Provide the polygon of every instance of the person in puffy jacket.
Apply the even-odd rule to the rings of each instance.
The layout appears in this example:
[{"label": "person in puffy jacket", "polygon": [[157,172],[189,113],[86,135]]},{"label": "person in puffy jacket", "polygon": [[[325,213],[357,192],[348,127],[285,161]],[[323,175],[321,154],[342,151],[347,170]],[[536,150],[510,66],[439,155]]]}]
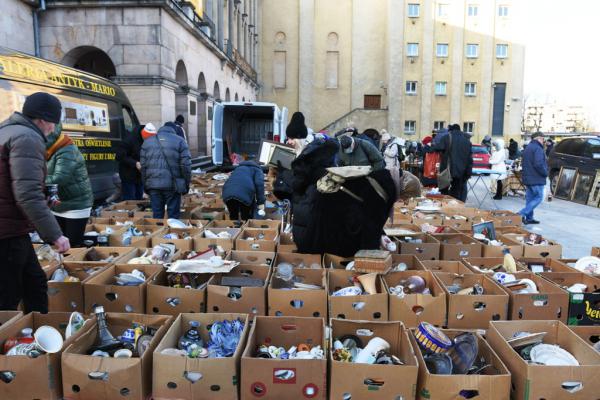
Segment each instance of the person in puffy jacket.
[{"label": "person in puffy jacket", "polygon": [[86,225],[91,213],[94,197],[84,158],[78,148],[72,141],[70,137],[62,132],[62,125],[58,124],[54,132],[47,137],[46,149],[47,171],[46,184],[58,184],[58,196],[61,202],[52,206],[52,210],[64,234],[68,238],[73,247],[81,247]]},{"label": "person in puffy jacket", "polygon": [[256,162],[252,161],[244,161],[233,171],[223,187],[222,196],[223,200],[227,206],[231,220],[247,220],[252,218],[257,205],[259,210],[263,211],[265,202],[264,175],[262,170]]},{"label": "person in puffy jacket", "polygon": [[368,141],[357,137],[351,137],[347,135],[342,135],[339,140],[340,146],[340,150],[338,154],[339,158],[339,166],[371,166],[373,170],[385,169],[385,162],[381,153],[378,148]]},{"label": "person in puffy jacket", "polygon": [[493,177],[496,181],[496,193],[493,199],[496,200],[501,200],[503,195],[503,180],[507,178],[507,168],[505,163],[506,157],[506,152],[504,146],[504,140],[500,139],[495,139],[492,143],[493,147],[492,154],[489,160],[489,164],[491,165],[491,170],[500,173]]},{"label": "person in puffy jacket", "polygon": [[187,193],[191,179],[191,158],[189,149],[184,139],[177,135],[173,128],[164,126],[156,132],[151,124],[147,124],[141,132],[144,139],[140,154],[141,172],[145,192],[149,194],[154,218],[160,219],[164,218],[166,205],[168,217],[178,219],[180,216],[181,194]]},{"label": "person in puffy jacket", "polygon": [[526,204],[524,208],[518,212],[522,217],[524,224],[539,224],[539,221],[534,219],[534,209],[543,201],[544,189],[548,175],[548,170],[546,158],[543,145],[544,141],[544,135],[540,132],[532,133],[532,139],[523,152],[522,169],[522,181],[526,188],[526,197],[525,195]]}]

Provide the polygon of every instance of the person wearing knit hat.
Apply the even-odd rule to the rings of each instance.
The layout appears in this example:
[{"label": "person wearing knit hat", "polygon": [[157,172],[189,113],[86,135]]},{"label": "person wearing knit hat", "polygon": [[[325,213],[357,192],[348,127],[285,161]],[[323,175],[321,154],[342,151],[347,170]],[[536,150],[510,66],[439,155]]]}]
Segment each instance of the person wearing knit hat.
[{"label": "person wearing knit hat", "polygon": [[142,200],[144,192],[141,175],[141,169],[140,156],[141,150],[144,140],[142,136],[142,132],[146,125],[137,125],[132,129],[131,133],[126,135],[115,147],[116,160],[119,164],[120,191],[121,195],[117,198],[124,200]]},{"label": "person wearing knit hat", "polygon": [[151,123],[147,123],[142,130],[141,134],[143,139],[145,140],[156,135],[157,133],[156,127]]},{"label": "person wearing knit hat", "polygon": [[46,178],[46,148],[47,138],[61,120],[62,107],[58,98],[47,93],[40,92],[29,95],[26,99],[21,112],[15,112],[5,121],[0,124],[0,148],[3,154],[0,161],[0,267],[4,278],[0,280],[0,310],[16,310],[22,301],[26,313],[33,311],[48,313],[47,278],[40,265],[32,245],[29,233],[35,230],[44,241],[53,245],[56,251],[63,253],[70,249],[69,239],[64,236],[58,223],[51,211],[45,191],[44,182]]},{"label": "person wearing knit hat", "polygon": [[429,145],[430,145],[433,139],[432,136],[426,136],[422,139],[422,143],[424,146]]},{"label": "person wearing knit hat", "polygon": [[305,119],[304,115],[300,112],[295,112],[292,116],[290,122],[286,128],[286,143],[289,145],[294,147],[297,156],[299,155],[309,142],[311,142],[314,138],[312,133],[308,139],[309,134],[309,130],[305,124]]}]

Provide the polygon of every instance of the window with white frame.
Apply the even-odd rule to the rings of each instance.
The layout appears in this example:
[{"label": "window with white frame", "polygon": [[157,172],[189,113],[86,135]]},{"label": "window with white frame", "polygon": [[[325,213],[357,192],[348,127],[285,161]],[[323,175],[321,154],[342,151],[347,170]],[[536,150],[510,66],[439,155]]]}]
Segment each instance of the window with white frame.
[{"label": "window with white frame", "polygon": [[477,44],[467,44],[466,47],[466,57],[469,58],[477,58],[478,56],[478,49],[479,45]]},{"label": "window with white frame", "polygon": [[449,45],[445,43],[438,43],[436,46],[436,56],[439,57],[448,57],[448,55]]},{"label": "window with white frame", "polygon": [[406,81],[405,89],[405,93],[408,95],[416,95],[417,93],[417,81]]},{"label": "window with white frame", "polygon": [[476,4],[469,4],[467,8],[467,13],[468,17],[477,17],[478,15],[478,5]]},{"label": "window with white frame", "polygon": [[435,84],[435,95],[440,96],[445,96],[447,93],[447,82],[443,81],[436,81]]},{"label": "window with white frame", "polygon": [[498,8],[498,16],[501,17],[507,17],[508,15],[508,9],[509,9],[508,5],[499,5]]},{"label": "window with white frame", "polygon": [[508,44],[497,44],[496,47],[496,58],[507,58],[508,56]]},{"label": "window with white frame", "polygon": [[444,3],[438,3],[437,6],[437,16],[443,18],[448,17],[449,13],[449,5]]},{"label": "window with white frame", "polygon": [[420,4],[416,3],[409,3],[408,6],[408,17],[413,18],[419,17],[420,8]]},{"label": "window with white frame", "polygon": [[465,96],[475,96],[476,94],[476,83],[474,82],[466,82],[465,85]]},{"label": "window with white frame", "polygon": [[419,48],[419,44],[417,43],[407,43],[406,55],[409,57],[414,57],[418,56]]},{"label": "window with white frame", "polygon": [[464,133],[473,134],[474,130],[474,127],[475,123],[473,122],[464,122],[463,125],[463,131]]},{"label": "window with white frame", "polygon": [[445,123],[445,121],[434,121],[434,130],[438,131],[444,129]]},{"label": "window with white frame", "polygon": [[416,131],[416,121],[412,120],[406,120],[404,126],[404,133],[409,134],[414,134]]}]

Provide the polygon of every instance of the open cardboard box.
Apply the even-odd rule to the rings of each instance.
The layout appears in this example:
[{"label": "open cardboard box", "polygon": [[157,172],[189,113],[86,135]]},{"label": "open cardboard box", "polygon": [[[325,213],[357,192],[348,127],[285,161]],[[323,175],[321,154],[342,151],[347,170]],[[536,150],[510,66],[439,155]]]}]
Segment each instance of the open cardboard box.
[{"label": "open cardboard box", "polygon": [[[397,246],[401,255],[412,254],[421,260],[435,260],[439,259],[441,246],[439,241],[431,235],[422,233],[421,234],[405,235],[399,235],[395,237]],[[407,242],[405,238],[420,239],[422,243]]]},{"label": "open cardboard box", "polygon": [[340,269],[328,269],[328,291],[329,311],[332,318],[353,320],[388,321],[388,294],[386,288],[380,275],[376,275],[375,284],[377,294],[366,294],[355,296],[331,296],[334,292],[345,287],[353,286],[352,279],[356,275],[366,275],[355,271],[348,271]]},{"label": "open cardboard box", "polygon": [[[163,265],[137,264],[121,264],[110,266],[103,271],[94,275],[93,277],[85,282],[83,286],[84,290],[85,312],[92,313],[96,305],[103,305],[106,312],[144,313],[146,302],[146,287],[148,282],[154,278],[157,273],[163,270]],[[121,286],[116,284],[115,276],[121,273],[130,273],[135,269],[137,269],[145,274],[146,278],[145,282],[137,286]]]},{"label": "open cardboard box", "polygon": [[[104,266],[121,262],[125,257],[135,252],[135,249],[131,247],[92,247],[79,252],[73,253],[69,256],[64,258],[64,262],[77,263],[83,263],[91,265]],[[104,261],[90,261],[86,260],[86,256],[92,251],[95,251]],[[105,260],[112,256],[112,261],[107,261]]]},{"label": "open cardboard box", "polygon": [[[246,344],[249,327],[248,315],[227,313],[189,314],[183,313],[176,318],[154,351],[153,358],[153,388],[152,395],[155,400],[178,399],[237,399],[241,356]],[[244,324],[244,329],[235,352],[232,357],[216,358],[192,358],[173,355],[161,354],[161,351],[167,348],[177,348],[178,339],[189,329],[189,321],[196,321],[200,323],[199,332],[205,344],[210,338],[208,329],[213,322],[226,320],[240,319]],[[187,378],[192,373],[199,373],[201,378],[195,381]]]},{"label": "open cardboard box", "polygon": [[294,269],[298,268],[301,269],[305,268],[318,269],[314,267],[322,268],[321,263],[322,262],[320,254],[293,253],[286,253],[279,250],[277,253],[276,259],[274,265],[275,267],[281,263],[289,263],[293,265]]},{"label": "open cardboard box", "polygon": [[481,243],[470,236],[463,234],[436,234],[432,236],[439,241],[441,245],[440,256],[441,260],[459,261],[463,258],[468,257],[481,257],[482,253],[482,247]]},{"label": "open cardboard box", "polygon": [[[46,260],[38,260],[42,269],[46,270],[56,266],[60,263],[57,259],[50,260],[52,261]],[[87,248],[71,248],[65,253],[63,253],[63,260],[72,255],[79,253],[85,252]],[[39,248],[43,246],[42,244],[38,244],[34,243],[33,246],[34,250],[37,252]]]},{"label": "open cardboard box", "polygon": [[327,399],[327,359],[267,359],[254,357],[259,346],[264,344],[287,348],[304,344],[315,346],[320,345],[327,358],[327,352],[325,326],[323,318],[285,317],[267,317],[256,317],[248,338],[247,344],[242,356],[241,367],[241,400],[258,398],[279,400],[284,399]]},{"label": "open cardboard box", "polygon": [[466,266],[463,262],[459,261],[430,260],[428,261],[422,261],[422,264],[425,270],[428,270],[434,272],[443,272],[455,274],[473,274],[474,272]]},{"label": "open cardboard box", "polygon": [[345,269],[349,263],[354,261],[354,257],[344,257],[331,254],[325,253],[322,260],[322,267],[328,269]]},{"label": "open cardboard box", "polygon": [[199,281],[205,284],[200,289],[190,288],[176,288],[168,286],[167,273],[163,268],[153,278],[148,281],[146,288],[146,313],[153,315],[159,314],[176,316],[182,313],[200,313],[205,312],[206,296],[206,287],[213,274],[201,274]]},{"label": "open cardboard box", "polygon": [[[87,224],[84,231],[84,235],[83,240],[87,242],[87,241],[91,241],[94,246],[98,245],[98,240],[99,236],[105,236],[107,239],[107,245],[113,247],[117,247],[122,246],[121,241],[121,234],[126,230],[126,226],[120,226],[104,224],[95,223],[93,224]],[[94,232],[98,234],[90,235],[90,232]],[[111,233],[106,233],[107,229]],[[105,232],[105,234],[101,234],[101,232]]]},{"label": "open cardboard box", "polygon": [[[504,261],[504,257],[468,257],[470,258],[465,258],[461,261],[474,273],[482,273],[487,274],[491,276],[496,272],[507,272],[503,265]],[[521,265],[517,262],[517,271],[527,272],[527,270]],[[491,270],[491,268],[501,265],[498,269]],[[483,270],[491,271],[489,272],[484,272]]]},{"label": "open cardboard box", "polygon": [[[143,234],[143,236],[131,236],[131,243],[128,247],[142,248],[146,248],[151,247],[151,242],[153,237],[161,235],[165,228],[160,226],[154,225],[148,225],[136,224],[132,227],[139,229]],[[118,237],[118,245],[122,245],[122,233]],[[115,239],[111,236],[109,239],[109,245],[113,246],[111,240]]]},{"label": "open cardboard box", "polygon": [[517,244],[523,246],[523,257],[528,258],[553,258],[560,259],[562,256],[562,245],[554,241],[544,238],[549,243],[546,245],[529,245],[524,243],[522,239],[526,238],[527,235],[509,233],[500,236],[500,240],[507,245]]},{"label": "open cardboard box", "polygon": [[279,230],[281,227],[281,220],[257,219],[251,219],[247,221],[246,226],[247,228],[266,229],[270,229]]},{"label": "open cardboard box", "polygon": [[504,287],[505,291],[510,294],[510,303],[508,319],[513,320],[559,320],[566,324],[569,307],[569,293],[538,275],[528,272],[520,272],[513,275],[518,279],[530,279],[536,284],[539,293],[535,294],[525,293],[522,294],[514,293],[510,288]]},{"label": "open cardboard box", "polygon": [[406,264],[408,270],[412,271],[413,270],[425,270],[423,263],[419,258],[414,255],[408,254],[392,254],[392,267],[391,271],[393,271],[398,265],[402,263]]},{"label": "open cardboard box", "polygon": [[268,315],[273,316],[291,316],[327,318],[327,277],[325,269],[294,269],[295,276],[300,277],[303,283],[311,284],[320,286],[320,289],[308,290],[280,288],[273,284],[275,273],[275,269],[272,275],[268,288]]},{"label": "open cardboard box", "polygon": [[259,265],[266,267],[271,267],[276,256],[275,252],[248,251],[247,251],[234,250],[228,255],[227,259],[239,262],[241,264]]},{"label": "open cardboard box", "polygon": [[600,279],[584,273],[543,273],[539,275],[548,280],[559,287],[565,289],[577,283],[581,283],[587,286],[586,292],[582,293],[572,293],[567,291],[569,297],[568,318],[567,320],[569,325],[600,325]]},{"label": "open cardboard box", "polygon": [[569,330],[570,329],[580,337],[584,339],[589,345],[593,346],[597,344],[600,340],[600,325],[593,325],[591,326],[569,326]]},{"label": "open cardboard box", "polygon": [[[91,321],[87,321],[82,328],[72,336],[64,341],[62,349],[58,353],[50,354],[45,353],[36,358],[31,358],[27,356],[12,356],[0,355],[0,371],[14,373],[14,379],[9,382],[0,381],[0,399],[48,399],[55,400],[62,399],[61,366],[61,353],[81,335],[92,327]],[[21,329],[32,328],[34,333],[41,326],[47,325],[58,329],[64,340],[65,336],[65,329],[72,313],[64,312],[52,312],[45,314],[34,312],[20,317],[9,324],[3,325],[0,331],[0,343],[4,343],[6,339],[20,336]]]},{"label": "open cardboard box", "polygon": [[124,397],[128,399],[145,400],[152,392],[152,368],[153,352],[172,322],[172,317],[163,315],[153,316],[137,314],[106,313],[108,328],[114,337],[122,335],[125,330],[133,327],[134,322],[157,330],[147,349],[141,357],[123,358],[107,358],[88,355],[89,349],[94,345],[97,335],[96,319],[91,320],[95,323],[82,334],[64,352],[62,358],[62,381],[65,398],[81,400],[87,399],[102,400],[111,400]]},{"label": "open cardboard box", "polygon": [[[507,317],[509,297],[502,287],[497,284],[490,278],[482,274],[468,274],[460,275],[449,273],[437,272],[433,275],[439,280],[447,295],[448,308],[447,327],[453,329],[484,329],[488,326],[488,322],[492,320],[505,320]],[[460,282],[463,288],[471,287],[476,283],[482,286],[484,290],[483,295],[466,295],[450,294],[445,286]]]},{"label": "open cardboard box", "polygon": [[440,213],[423,214],[420,218],[416,212],[412,214],[412,224],[419,226],[425,224],[429,224],[435,226],[443,226],[444,214]]},{"label": "open cardboard box", "polygon": [[[511,372],[512,386],[511,397],[515,399],[531,400],[546,399],[597,399],[600,391],[600,353],[596,352],[581,338],[560,321],[490,321],[489,328],[487,332],[487,340]],[[547,332],[542,343],[557,345],[569,352],[578,360],[580,366],[551,366],[531,364],[524,360],[510,345],[507,340],[512,338],[518,332],[528,332],[532,333]]]},{"label": "open cardboard box", "polygon": [[[193,238],[200,235],[203,229],[197,228],[174,228],[166,227],[160,234],[152,237],[151,244],[152,247],[162,243],[170,243],[174,244],[177,250],[184,251],[188,251],[194,249],[194,243]],[[163,236],[169,234],[178,234],[178,239],[168,239]]]},{"label": "open cardboard box", "polygon": [[488,212],[494,223],[495,227],[520,227],[522,224],[522,216],[511,211],[505,210],[493,210]]},{"label": "open cardboard box", "polygon": [[412,328],[417,326],[421,322],[426,321],[432,324],[440,327],[446,324],[446,314],[447,304],[446,293],[431,271],[423,271],[412,271],[392,272],[382,277],[385,283],[386,289],[389,293],[389,288],[396,286],[402,281],[411,276],[420,276],[425,280],[426,284],[430,291],[430,294],[407,294],[402,298],[392,294],[389,294],[389,321],[402,321],[406,327]]},{"label": "open cardboard box", "polygon": [[466,219],[461,218],[457,218],[450,214],[446,213],[442,221],[442,226],[447,226],[462,232],[469,232],[472,230],[472,226],[474,222],[474,220],[477,221],[475,217],[468,217],[463,213],[460,212],[455,215],[461,215],[467,217]]},{"label": "open cardboard box", "polygon": [[420,226],[411,224],[410,220],[404,223],[401,221],[395,221],[392,223],[389,219],[384,228],[384,233],[390,237],[410,235],[422,233]]},{"label": "open cardboard box", "polygon": [[579,273],[581,272],[569,266],[563,262],[553,258],[520,258],[515,261],[517,261],[517,265],[521,264],[530,271],[534,273]]},{"label": "open cardboard box", "polygon": [[[47,282],[48,288],[47,292],[48,298],[48,310],[52,312],[71,312],[76,311],[81,313],[85,313],[84,294],[83,285],[88,281],[96,274],[108,268],[108,266],[99,266],[93,263],[74,263],[64,262],[63,266],[70,276],[78,278],[80,282]],[[58,265],[45,270],[47,278],[50,279],[53,273],[58,269]]]},{"label": "open cardboard box", "polygon": [[23,316],[23,312],[22,311],[12,310],[2,310],[4,311],[0,311],[0,328],[5,328]]},{"label": "open cardboard box", "polygon": [[[232,251],[235,247],[235,241],[242,229],[236,228],[210,228],[210,227],[203,230],[199,235],[194,237],[194,251],[203,251],[211,247],[217,246],[221,246],[225,251]],[[232,237],[228,238],[207,238],[204,233],[208,230],[217,235],[222,232],[227,232]]]},{"label": "open cardboard box", "polygon": [[298,252],[297,246],[296,245],[293,239],[293,237],[292,233],[281,233],[280,236],[280,241],[278,247],[278,251],[280,252],[289,253]]},{"label": "open cardboard box", "polygon": [[503,257],[504,255],[503,251],[507,248],[509,249],[510,253],[515,259],[519,258],[523,256],[523,245],[513,243],[513,242],[508,243],[504,243],[500,246],[496,246],[488,244],[482,243],[482,257]]},{"label": "open cardboard box", "polygon": [[[406,329],[401,322],[352,321],[337,319],[331,319],[332,341],[339,337],[346,335],[356,335],[362,342],[365,347],[370,339],[376,337],[382,338],[390,344],[390,353],[403,361],[404,365],[359,364],[333,360],[332,350],[328,351],[328,356],[330,364],[330,399],[413,399],[416,388],[418,369],[418,363]],[[374,377],[379,384],[373,384]]]},{"label": "open cardboard box", "polygon": [[[277,244],[279,240],[278,231],[272,229],[248,228],[246,226],[236,240],[236,250],[253,251],[270,251],[275,252],[277,248]],[[258,236],[262,234],[264,238],[259,240]],[[255,240],[247,240],[251,238]]]},{"label": "open cardboard box", "polygon": [[100,216],[104,218],[118,217],[125,218],[130,217],[128,218],[133,218],[134,213],[139,210],[137,205],[122,204],[115,204],[102,210]]},{"label": "open cardboard box", "polygon": [[208,223],[206,227],[207,228],[243,228],[246,226],[246,222],[234,220],[225,219],[223,220],[213,220]]},{"label": "open cardboard box", "polygon": [[[252,321],[256,315],[264,316],[267,312],[267,290],[272,268],[258,265],[242,264],[226,274],[215,274],[212,280],[209,281],[207,289],[207,312],[232,313],[247,313]],[[243,287],[239,288],[239,298],[236,296],[231,296],[232,288],[227,286],[221,286],[221,280],[223,276],[232,277],[247,277],[263,280],[263,285],[259,287]]]},{"label": "open cardboard box", "polygon": [[[500,358],[490,345],[479,334],[475,333],[478,343],[478,357],[483,357],[490,366],[484,369],[481,374],[472,375],[462,374],[443,375],[430,373],[412,331],[410,336],[418,361],[419,373],[417,399],[453,400],[470,398],[492,400],[509,400],[510,394],[511,374]],[[446,329],[441,331],[452,339],[465,331]]]}]

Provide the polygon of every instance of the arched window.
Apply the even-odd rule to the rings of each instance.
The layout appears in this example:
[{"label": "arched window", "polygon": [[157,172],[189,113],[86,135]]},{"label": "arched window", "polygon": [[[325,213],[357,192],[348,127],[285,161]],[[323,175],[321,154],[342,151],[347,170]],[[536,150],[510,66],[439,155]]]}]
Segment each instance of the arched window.
[{"label": "arched window", "polygon": [[325,68],[326,66],[325,79],[325,85],[326,89],[337,89],[338,87],[339,56],[338,46],[339,38],[336,32],[332,32],[328,34],[327,39],[326,48],[327,46]]},{"label": "arched window", "polygon": [[287,56],[286,43],[286,37],[285,33],[281,32],[277,32],[274,38],[275,46],[274,44],[273,67],[273,87],[276,89],[281,89],[286,88],[286,60]]}]

